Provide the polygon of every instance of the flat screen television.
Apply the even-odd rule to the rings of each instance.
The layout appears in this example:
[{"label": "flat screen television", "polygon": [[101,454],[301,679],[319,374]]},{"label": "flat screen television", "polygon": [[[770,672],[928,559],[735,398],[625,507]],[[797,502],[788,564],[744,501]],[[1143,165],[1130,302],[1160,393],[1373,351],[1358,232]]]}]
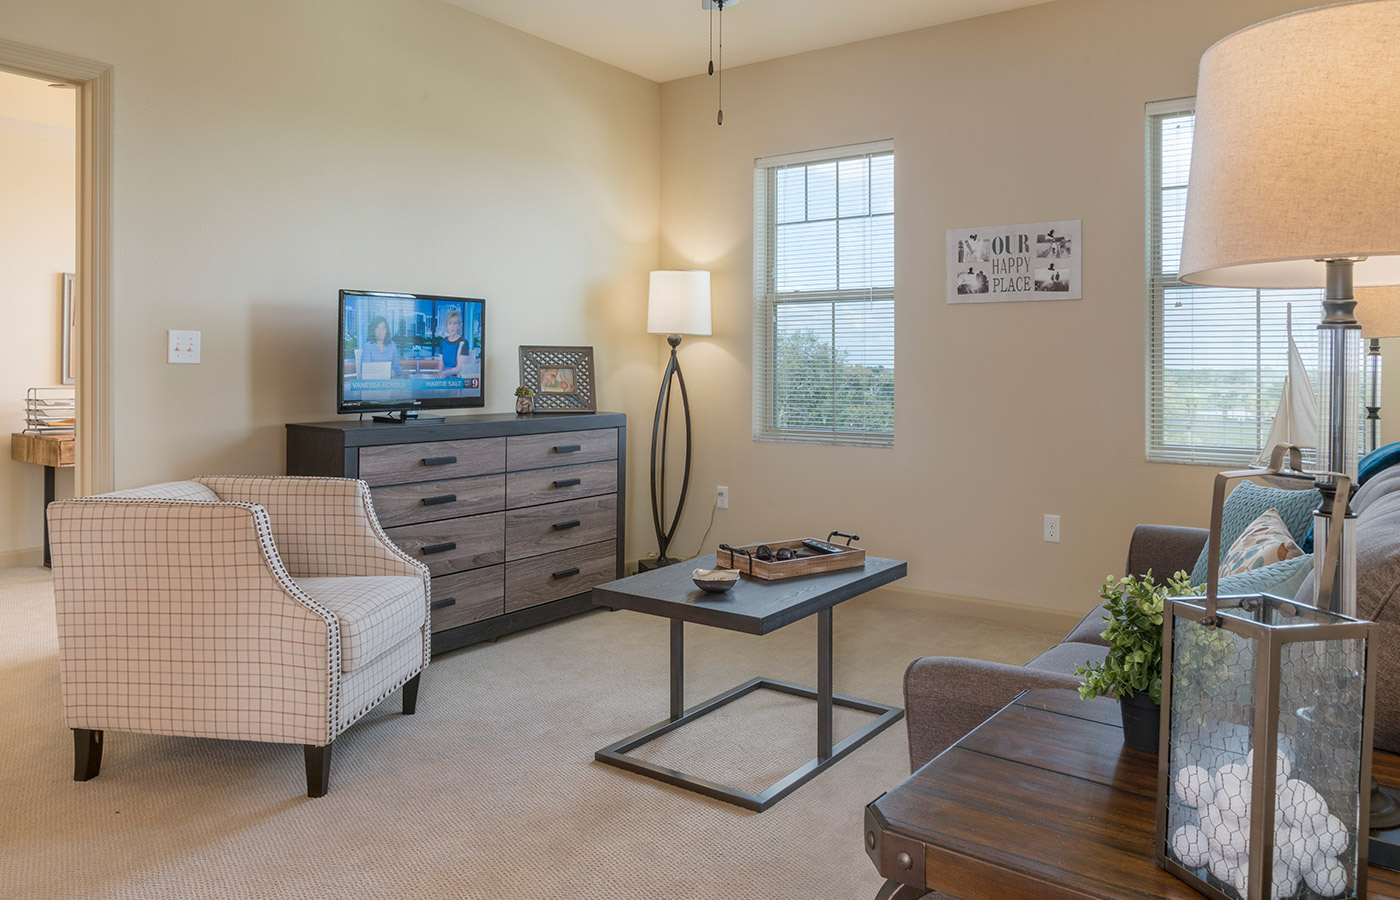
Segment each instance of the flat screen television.
[{"label": "flat screen television", "polygon": [[412,417],[412,411],[484,406],[484,366],[485,300],[419,294],[340,290],[339,339],[340,374],[338,380],[337,413],[356,413],[401,411],[399,418]]}]

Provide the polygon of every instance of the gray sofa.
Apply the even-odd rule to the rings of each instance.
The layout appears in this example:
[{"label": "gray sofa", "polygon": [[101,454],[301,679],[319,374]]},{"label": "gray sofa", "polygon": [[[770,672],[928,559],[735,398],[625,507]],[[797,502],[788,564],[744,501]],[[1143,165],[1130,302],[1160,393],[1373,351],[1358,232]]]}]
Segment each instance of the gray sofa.
[{"label": "gray sofa", "polygon": [[[1074,669],[1088,660],[1101,660],[1107,651],[1102,638],[1104,612],[1101,606],[1091,611],[1060,643],[1021,666],[949,657],[926,657],[915,660],[906,671],[904,688],[911,772],[950,746],[1025,690],[1041,688],[1077,688],[1080,680]],[[1377,680],[1374,743],[1380,749],[1400,753],[1400,601],[1391,602],[1400,591],[1400,465],[1370,477],[1353,496],[1352,507],[1357,516],[1357,588],[1358,616],[1378,622],[1372,671]],[[1132,534],[1125,572],[1141,576],[1150,569],[1160,581],[1178,570],[1190,571],[1209,535],[1205,529],[1140,524]],[[1294,597],[1311,603],[1314,577],[1310,573]]]}]

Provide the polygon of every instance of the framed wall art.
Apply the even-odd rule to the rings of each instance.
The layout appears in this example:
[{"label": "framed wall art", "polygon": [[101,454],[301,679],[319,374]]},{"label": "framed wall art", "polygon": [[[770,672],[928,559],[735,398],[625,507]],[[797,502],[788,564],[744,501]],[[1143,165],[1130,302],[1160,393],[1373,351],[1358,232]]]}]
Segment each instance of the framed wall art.
[{"label": "framed wall art", "polygon": [[596,412],[593,348],[574,346],[521,346],[519,350],[520,366],[520,384],[534,390],[534,413]]}]

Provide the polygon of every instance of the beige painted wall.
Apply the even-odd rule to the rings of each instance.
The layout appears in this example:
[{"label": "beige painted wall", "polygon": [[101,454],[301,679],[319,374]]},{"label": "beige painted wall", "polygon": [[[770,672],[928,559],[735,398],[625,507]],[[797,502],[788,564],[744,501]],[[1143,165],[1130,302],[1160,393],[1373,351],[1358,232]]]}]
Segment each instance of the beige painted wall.
[{"label": "beige painted wall", "polygon": [[[42,82],[0,72],[0,305],[5,319],[6,350],[0,354],[0,432],[6,449],[0,457],[0,564],[36,564],[41,557],[43,468],[10,460],[8,435],[24,428],[24,398],[28,387],[57,385],[60,381],[62,272],[72,272],[75,260],[75,92],[51,88]],[[58,496],[72,495],[72,469],[58,472]]]},{"label": "beige painted wall", "polygon": [[[1088,609],[1105,574],[1120,574],[1131,530],[1139,522],[1205,525],[1212,468],[1145,463],[1144,103],[1193,94],[1198,57],[1213,41],[1245,25],[1309,3],[1290,0],[1060,1],[1055,3],[726,71],[724,126],[714,126],[715,84],[704,76],[667,83],[662,90],[662,265],[713,270],[714,337],[688,340],[683,352],[698,425],[695,505],[687,514],[678,544],[691,548],[705,528],[716,483],[731,486],[731,509],[719,513],[710,544],[854,530],[873,553],[909,559],[908,589],[1064,610]],[[757,443],[751,440],[752,165],[754,158],[893,137],[896,157],[896,447],[882,450]],[[1083,219],[1084,299],[1071,302],[947,305],[944,294],[944,235],[947,228],[1069,219]],[[1042,515],[1062,515],[1062,543],[1042,542]],[[729,24],[741,28],[742,7]]]},{"label": "beige painted wall", "polygon": [[[512,410],[520,343],[595,345],[602,408],[634,412],[650,404],[655,353],[643,333],[647,274],[657,259],[659,184],[659,86],[435,0],[252,0],[236,3],[192,3],[180,0],[6,2],[0,31],[6,38],[110,63],[115,73],[115,272],[116,480],[120,487],[208,472],[280,472],[284,466],[284,423],[334,417],[336,291],[343,287],[483,296],[488,300],[488,411]],[[202,331],[202,365],[173,367],[165,362],[166,329]]]}]

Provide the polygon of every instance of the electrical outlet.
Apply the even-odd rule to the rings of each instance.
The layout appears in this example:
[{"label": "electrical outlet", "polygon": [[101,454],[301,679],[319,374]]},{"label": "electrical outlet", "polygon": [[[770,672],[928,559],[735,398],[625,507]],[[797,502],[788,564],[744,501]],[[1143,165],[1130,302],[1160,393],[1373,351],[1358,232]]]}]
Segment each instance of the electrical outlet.
[{"label": "electrical outlet", "polygon": [[729,509],[729,488],[726,486],[718,486],[716,490],[716,508],[721,509]]},{"label": "electrical outlet", "polygon": [[168,364],[200,364],[200,331],[168,330]]},{"label": "electrical outlet", "polygon": [[1050,542],[1056,543],[1060,542],[1060,516],[1047,514],[1044,515],[1043,530],[1043,541]]}]

